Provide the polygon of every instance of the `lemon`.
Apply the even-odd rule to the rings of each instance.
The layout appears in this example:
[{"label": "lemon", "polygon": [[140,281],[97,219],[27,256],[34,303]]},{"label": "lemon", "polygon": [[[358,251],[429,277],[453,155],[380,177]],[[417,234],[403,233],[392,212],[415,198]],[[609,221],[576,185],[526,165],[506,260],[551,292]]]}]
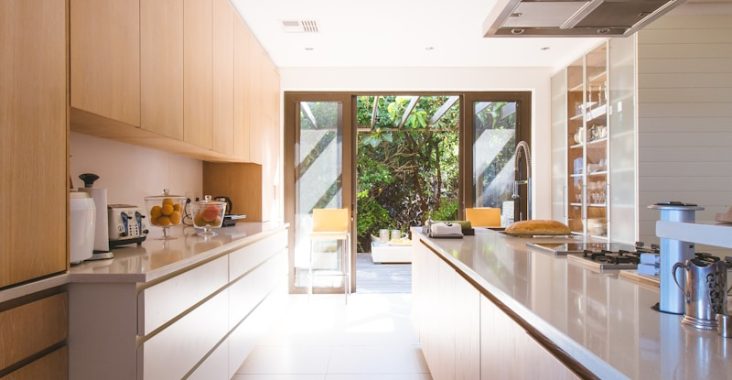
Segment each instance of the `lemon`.
[{"label": "lemon", "polygon": [[174,203],[172,199],[170,198],[164,198],[162,203],[163,207],[165,205],[171,205],[171,207],[172,207]]},{"label": "lemon", "polygon": [[171,221],[170,217],[166,216],[160,216],[162,217],[158,218],[157,222],[159,226],[169,226],[172,224]]},{"label": "lemon", "polygon": [[150,216],[153,221],[160,217],[162,212],[162,210],[160,206],[153,206],[150,211]]},{"label": "lemon", "polygon": [[180,223],[181,221],[181,213],[178,211],[173,211],[171,215],[170,216],[170,220],[173,225],[176,225]]},{"label": "lemon", "polygon": [[174,211],[179,212],[181,212],[181,205],[178,203],[177,203],[173,205]]},{"label": "lemon", "polygon": [[163,216],[169,216],[174,212],[174,208],[172,204],[164,204],[162,207],[161,212]]}]

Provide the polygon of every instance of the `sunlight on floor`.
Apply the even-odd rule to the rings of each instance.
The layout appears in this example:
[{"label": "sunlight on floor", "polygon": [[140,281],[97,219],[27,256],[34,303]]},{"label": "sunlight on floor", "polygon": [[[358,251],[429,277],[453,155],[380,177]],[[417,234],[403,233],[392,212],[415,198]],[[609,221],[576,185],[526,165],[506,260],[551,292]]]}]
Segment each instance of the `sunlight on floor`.
[{"label": "sunlight on floor", "polygon": [[271,330],[249,356],[234,379],[238,380],[261,379],[265,380],[278,379],[367,379],[371,380],[390,379],[432,379],[427,368],[410,318],[411,306],[411,294],[355,294],[349,297],[348,305],[344,304],[343,295],[290,295],[288,308],[274,324]]}]

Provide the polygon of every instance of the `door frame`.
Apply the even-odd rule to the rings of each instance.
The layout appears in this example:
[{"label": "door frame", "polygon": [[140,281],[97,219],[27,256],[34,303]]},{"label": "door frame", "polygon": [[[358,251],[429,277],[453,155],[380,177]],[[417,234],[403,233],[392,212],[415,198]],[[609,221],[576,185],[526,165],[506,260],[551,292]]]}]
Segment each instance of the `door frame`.
[{"label": "door frame", "polygon": [[[497,91],[495,92],[464,92],[461,105],[461,111],[463,120],[460,146],[461,156],[461,181],[462,205],[459,215],[463,218],[463,209],[474,207],[475,189],[473,181],[473,142],[474,138],[473,107],[473,103],[478,101],[489,102],[517,102],[516,129],[516,142],[525,141],[533,147],[531,130],[532,122],[531,118],[532,114],[532,91]],[[514,209],[514,219],[519,220],[518,215],[527,208],[527,189],[522,187],[518,189],[522,200],[520,207]],[[528,215],[527,219],[531,219],[531,215]]]},{"label": "door frame", "polygon": [[[473,156],[472,149],[473,129],[472,104],[476,101],[517,101],[517,141],[525,140],[533,146],[531,139],[532,91],[365,91],[284,91],[284,132],[283,139],[284,213],[286,223],[289,223],[288,246],[288,285],[290,294],[305,293],[308,289],[295,287],[294,261],[296,225],[295,215],[296,197],[295,147],[299,132],[299,119],[296,113],[299,101],[340,101],[343,105],[342,114],[343,152],[342,183],[343,205],[351,210],[351,236],[356,236],[357,207],[356,200],[356,153],[357,137],[355,122],[356,102],[357,96],[460,96],[460,116],[458,126],[460,171],[458,175],[461,188],[458,193],[460,207],[458,211],[458,218],[464,218],[464,209],[474,205],[473,166]],[[351,291],[356,292],[356,253],[357,239],[353,238],[351,242],[350,268],[351,272]],[[319,293],[343,293],[343,288],[317,288]],[[526,206],[523,202],[521,207],[514,211],[516,215]],[[526,199],[526,189],[521,189],[522,199]]]},{"label": "door frame", "polygon": [[[303,101],[328,101],[341,102],[342,106],[341,115],[342,145],[341,189],[343,200],[342,207],[349,208],[351,216],[351,236],[355,236],[356,229],[355,188],[355,176],[353,170],[355,163],[355,137],[353,125],[353,120],[355,109],[352,94],[345,92],[296,92],[284,91],[284,150],[283,172],[284,178],[284,211],[285,221],[289,224],[288,245],[288,287],[291,294],[307,292],[307,288],[295,286],[295,277],[294,262],[297,225],[295,216],[296,212],[296,157],[294,148],[299,140],[299,117],[297,117],[298,104]],[[355,292],[355,245],[356,239],[351,239],[351,254],[349,259],[351,274],[351,289]],[[317,289],[319,293],[342,293],[345,289],[341,288],[314,288],[313,293]]]}]

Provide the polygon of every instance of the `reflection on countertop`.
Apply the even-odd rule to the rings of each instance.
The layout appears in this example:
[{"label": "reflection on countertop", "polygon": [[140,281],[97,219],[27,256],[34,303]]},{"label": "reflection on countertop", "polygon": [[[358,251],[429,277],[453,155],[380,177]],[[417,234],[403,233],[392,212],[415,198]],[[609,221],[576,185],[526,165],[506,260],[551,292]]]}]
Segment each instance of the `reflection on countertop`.
[{"label": "reflection on countertop", "polygon": [[217,230],[217,235],[210,237],[199,236],[193,228],[180,226],[171,228],[169,233],[178,238],[171,240],[159,240],[162,235],[156,228],[141,246],[130,245],[113,250],[115,257],[108,260],[92,261],[71,267],[69,273],[69,282],[148,282],[213,258],[285,229],[287,225],[280,222],[267,222],[263,223],[247,222]]},{"label": "reflection on countertop", "polygon": [[681,316],[660,313],[650,309],[659,299],[658,290],[618,276],[618,271],[599,273],[571,263],[564,257],[529,249],[525,244],[539,240],[515,238],[493,231],[485,230],[460,240],[430,239],[420,233],[419,237],[480,286],[510,308],[542,334],[601,378],[676,379],[729,379],[732,373],[732,339],[724,339],[715,332],[703,332],[680,324]]}]

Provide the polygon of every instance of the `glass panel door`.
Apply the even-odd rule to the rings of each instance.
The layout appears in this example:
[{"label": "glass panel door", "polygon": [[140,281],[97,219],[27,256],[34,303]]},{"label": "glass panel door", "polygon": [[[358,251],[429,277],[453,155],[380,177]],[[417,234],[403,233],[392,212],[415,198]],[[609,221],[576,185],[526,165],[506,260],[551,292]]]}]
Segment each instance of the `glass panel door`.
[{"label": "glass panel door", "polygon": [[467,131],[467,141],[473,146],[469,151],[472,157],[465,162],[472,168],[465,173],[471,173],[469,188],[472,194],[466,197],[466,207],[489,207],[501,209],[502,221],[504,225],[514,220],[527,219],[529,198],[528,182],[521,182],[526,178],[525,157],[521,157],[516,171],[515,153],[517,144],[521,141],[530,142],[529,102],[531,96],[527,93],[496,93],[467,95],[474,98],[467,102],[470,108],[466,118]]},{"label": "glass panel door", "polygon": [[[289,161],[291,166],[289,172],[295,174],[286,191],[295,201],[287,210],[287,219],[290,223],[293,236],[290,240],[291,247],[290,266],[291,279],[290,286],[292,291],[300,291],[310,286],[309,270],[311,257],[310,253],[311,245],[310,236],[313,224],[312,217],[313,208],[348,208],[352,210],[351,199],[351,186],[350,127],[350,97],[312,94],[308,96],[303,95],[295,96],[285,102],[292,106],[285,110],[294,114],[293,130],[289,135],[286,143],[292,154]],[[314,268],[321,269],[341,269],[345,264],[340,261],[340,255],[335,252],[345,248],[342,241],[316,242],[313,258]],[[332,276],[315,277],[314,287],[321,291],[343,291],[343,277]]]}]

